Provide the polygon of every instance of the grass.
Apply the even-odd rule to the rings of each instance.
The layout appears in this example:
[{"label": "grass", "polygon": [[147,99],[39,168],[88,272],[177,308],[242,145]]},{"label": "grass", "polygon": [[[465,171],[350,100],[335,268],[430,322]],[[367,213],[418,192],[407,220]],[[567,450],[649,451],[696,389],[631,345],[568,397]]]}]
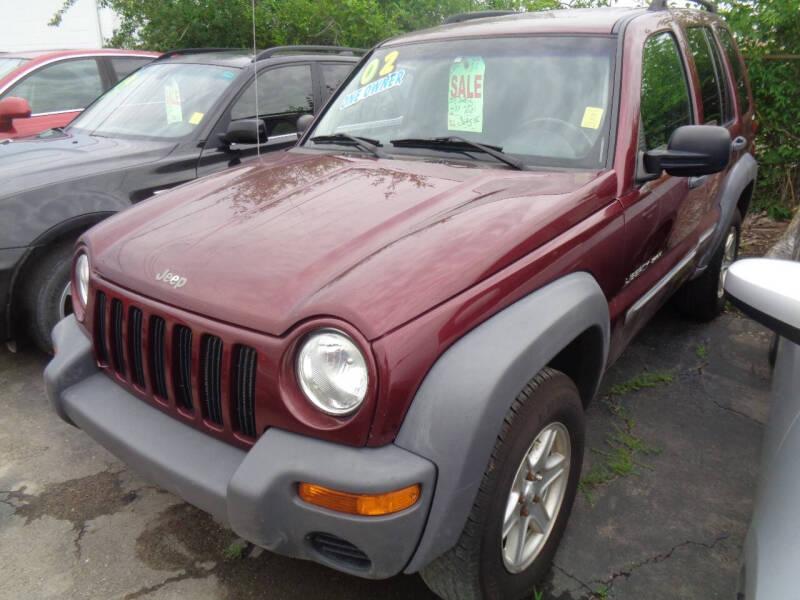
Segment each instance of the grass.
[{"label": "grass", "polygon": [[706,361],[708,357],[708,351],[706,346],[702,344],[698,344],[696,348],[696,353],[698,357],[699,358],[704,361]]},{"label": "grass", "polygon": [[640,476],[643,469],[652,470],[651,466],[639,460],[642,455],[653,455],[660,452],[660,448],[648,444],[635,433],[635,422],[621,402],[621,396],[630,393],[671,383],[674,378],[671,374],[660,372],[645,372],[613,386],[602,400],[613,417],[612,429],[605,437],[605,447],[601,449],[593,448],[592,452],[599,457],[579,482],[579,488],[586,498],[590,505],[594,505],[593,489],[615,480],[633,475]]}]

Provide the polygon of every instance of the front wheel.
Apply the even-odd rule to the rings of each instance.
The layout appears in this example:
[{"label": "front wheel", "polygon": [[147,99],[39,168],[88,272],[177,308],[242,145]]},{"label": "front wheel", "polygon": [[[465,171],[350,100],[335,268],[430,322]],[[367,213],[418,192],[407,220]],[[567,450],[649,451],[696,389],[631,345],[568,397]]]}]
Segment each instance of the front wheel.
[{"label": "front wheel", "polygon": [[573,382],[563,373],[547,368],[535,376],[517,397],[506,416],[467,523],[456,546],[422,570],[422,578],[435,593],[447,600],[512,600],[531,597],[532,590],[549,567],[565,528],[576,492],[582,463],[584,440],[584,414],[579,394]]},{"label": "front wheel", "polygon": [[23,308],[27,317],[28,332],[32,341],[44,352],[49,354],[53,353],[50,333],[57,322],[72,312],[72,296],[70,282],[73,242],[69,241],[53,247],[35,263],[28,275],[22,295]]}]

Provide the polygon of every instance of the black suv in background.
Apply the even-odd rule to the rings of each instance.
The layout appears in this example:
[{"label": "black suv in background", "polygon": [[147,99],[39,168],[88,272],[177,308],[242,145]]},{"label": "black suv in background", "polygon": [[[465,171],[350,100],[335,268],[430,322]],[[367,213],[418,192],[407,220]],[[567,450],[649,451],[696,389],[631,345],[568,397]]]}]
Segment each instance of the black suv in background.
[{"label": "black suv in background", "polygon": [[49,130],[33,138],[0,143],[0,293],[0,341],[6,341],[26,330],[42,350],[51,352],[50,331],[58,320],[71,311],[70,265],[74,240],[89,227],[134,203],[185,182],[233,166],[260,153],[286,149],[297,142],[297,118],[304,114],[315,114],[358,61],[356,49],[324,46],[273,47],[256,55],[246,50],[191,49],[169,52],[123,80],[97,100],[65,128]]}]

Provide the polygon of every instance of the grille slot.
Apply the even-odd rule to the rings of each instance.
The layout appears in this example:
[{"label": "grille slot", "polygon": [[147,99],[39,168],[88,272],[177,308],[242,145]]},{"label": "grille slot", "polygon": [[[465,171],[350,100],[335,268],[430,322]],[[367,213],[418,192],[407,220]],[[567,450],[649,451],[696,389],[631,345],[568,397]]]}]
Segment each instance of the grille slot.
[{"label": "grille slot", "polygon": [[175,326],[175,350],[176,370],[176,394],[183,408],[193,410],[191,379],[191,364],[192,330],[184,326]]},{"label": "grille slot", "polygon": [[241,433],[251,437],[256,437],[255,410],[255,384],[257,368],[257,353],[253,348],[242,345],[237,345],[235,353],[234,389],[236,426]]},{"label": "grille slot", "polygon": [[310,543],[318,553],[335,562],[344,563],[348,566],[358,569],[366,569],[370,567],[371,561],[364,552],[354,545],[334,535],[323,533],[314,533],[309,536]]},{"label": "grille slot", "polygon": [[112,346],[112,360],[114,368],[120,375],[124,376],[125,372],[123,343],[123,317],[124,309],[121,301],[117,299],[113,299],[111,304]]},{"label": "grille slot", "polygon": [[106,294],[102,292],[98,292],[96,299],[95,320],[95,346],[96,356],[99,362],[103,363],[107,363],[108,359],[108,352],[106,340],[106,333],[107,329],[106,320],[106,311],[107,299]]},{"label": "grille slot", "polygon": [[151,368],[153,382],[153,386],[155,395],[165,400],[167,399],[166,375],[165,360],[166,325],[164,319],[155,316],[150,318],[150,330],[149,341]]},{"label": "grille slot", "polygon": [[206,415],[209,420],[218,425],[222,425],[221,382],[222,358],[222,350],[223,344],[220,338],[206,334],[203,338],[203,386]]},{"label": "grille slot", "polygon": [[131,375],[134,383],[143,388],[145,385],[142,350],[142,324],[143,316],[141,310],[135,307],[130,307],[128,318],[128,328],[129,354],[131,362]]}]

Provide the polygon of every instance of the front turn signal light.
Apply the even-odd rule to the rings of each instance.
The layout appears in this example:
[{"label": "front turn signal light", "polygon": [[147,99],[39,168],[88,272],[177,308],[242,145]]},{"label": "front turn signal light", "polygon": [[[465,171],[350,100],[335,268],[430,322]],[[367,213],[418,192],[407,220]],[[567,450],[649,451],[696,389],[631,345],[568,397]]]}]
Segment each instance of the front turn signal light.
[{"label": "front turn signal light", "polygon": [[416,484],[399,490],[378,494],[356,494],[330,489],[319,485],[307,483],[300,483],[298,489],[299,497],[306,502],[336,511],[351,514],[367,516],[377,516],[395,513],[412,506],[420,497],[420,485]]}]

